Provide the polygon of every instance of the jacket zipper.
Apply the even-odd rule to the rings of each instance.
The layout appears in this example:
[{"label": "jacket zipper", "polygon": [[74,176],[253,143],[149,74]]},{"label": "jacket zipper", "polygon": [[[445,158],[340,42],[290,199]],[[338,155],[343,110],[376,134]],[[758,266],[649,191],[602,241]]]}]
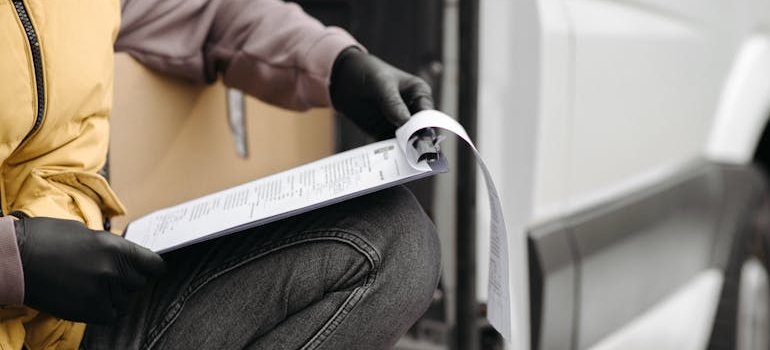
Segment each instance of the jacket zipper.
[{"label": "jacket zipper", "polygon": [[20,144],[24,144],[40,127],[44,118],[45,108],[44,83],[42,65],[42,57],[39,43],[37,35],[26,8],[22,0],[13,0],[14,7],[22,24],[29,43],[32,56],[36,86],[37,108],[37,112],[35,122],[32,128]]},{"label": "jacket zipper", "polygon": [[[37,108],[35,121],[32,128],[25,136],[19,146],[23,145],[30,137],[36,133],[42,124],[45,112],[45,105],[44,84],[42,62],[42,57],[38,37],[35,30],[26,7],[22,0],[13,0],[13,4],[24,29],[29,45],[32,57],[35,81]],[[0,207],[0,216],[3,215],[1,205]]]}]

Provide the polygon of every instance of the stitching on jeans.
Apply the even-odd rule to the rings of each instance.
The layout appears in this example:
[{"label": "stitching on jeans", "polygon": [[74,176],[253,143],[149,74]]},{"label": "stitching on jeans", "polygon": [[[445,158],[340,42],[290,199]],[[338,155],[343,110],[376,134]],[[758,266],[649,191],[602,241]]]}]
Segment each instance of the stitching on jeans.
[{"label": "stitching on jeans", "polygon": [[[349,231],[335,229],[331,230],[324,230],[310,231],[281,240],[230,260],[215,269],[208,270],[187,287],[181,295],[166,311],[165,316],[159,324],[151,329],[141,349],[150,349],[159,341],[161,337],[177,318],[187,300],[205,285],[217,278],[245,264],[277,251],[310,242],[327,241],[336,241],[348,244],[366,257],[372,267],[363,285],[355,289],[350,295],[361,294],[376,280],[377,272],[380,266],[381,258],[378,252],[365,240]],[[341,314],[339,310],[312,339],[320,344],[339,323],[330,324],[339,313],[344,318],[350,310]],[[351,299],[349,295],[340,310],[346,308]],[[349,310],[362,298],[358,297],[349,308]]]},{"label": "stitching on jeans", "polygon": [[324,325],[300,350],[310,350],[318,348],[344,320],[363,297],[365,293],[369,290],[369,287],[373,282],[376,276],[376,272],[369,275],[364,285],[353,290],[337,311]]}]

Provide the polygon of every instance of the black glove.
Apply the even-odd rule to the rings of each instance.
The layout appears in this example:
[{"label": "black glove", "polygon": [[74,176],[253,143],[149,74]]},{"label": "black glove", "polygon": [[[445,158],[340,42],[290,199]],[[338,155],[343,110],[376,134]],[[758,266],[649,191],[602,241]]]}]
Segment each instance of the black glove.
[{"label": "black glove", "polygon": [[423,80],[400,70],[382,61],[355,48],[348,48],[337,57],[332,70],[330,91],[332,102],[335,108],[344,114],[371,136],[381,139],[394,137],[394,130],[405,123],[411,115],[425,109],[434,109],[430,86]]},{"label": "black glove", "polygon": [[22,217],[14,223],[19,246],[24,276],[25,289],[24,304],[34,308],[68,320],[90,323],[106,323],[114,319],[128,301],[130,294],[145,285],[149,277],[157,277],[165,270],[165,263],[159,255],[111,233],[91,230],[81,223],[76,221],[40,217],[36,218]]}]

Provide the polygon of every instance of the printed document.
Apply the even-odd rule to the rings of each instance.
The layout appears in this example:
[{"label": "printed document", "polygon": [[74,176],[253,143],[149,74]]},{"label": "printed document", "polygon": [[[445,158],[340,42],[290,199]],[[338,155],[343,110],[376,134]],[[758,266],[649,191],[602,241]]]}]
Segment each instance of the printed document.
[{"label": "printed document", "polygon": [[357,196],[448,170],[443,160],[435,161],[432,168],[425,161],[411,165],[394,138],[343,152],[311,163],[151,213],[130,223],[125,232],[125,238],[159,253],[165,252],[199,242],[278,220]]}]

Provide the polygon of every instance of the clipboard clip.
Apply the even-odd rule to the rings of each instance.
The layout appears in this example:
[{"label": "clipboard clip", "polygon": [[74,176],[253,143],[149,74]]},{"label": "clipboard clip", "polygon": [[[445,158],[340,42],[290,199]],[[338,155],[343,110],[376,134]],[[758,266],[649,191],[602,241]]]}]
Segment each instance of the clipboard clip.
[{"label": "clipboard clip", "polygon": [[429,163],[437,161],[440,157],[440,148],[439,144],[442,139],[436,132],[434,128],[425,128],[419,130],[413,134],[409,140],[409,142],[415,150],[418,156],[418,162],[425,160]]}]

